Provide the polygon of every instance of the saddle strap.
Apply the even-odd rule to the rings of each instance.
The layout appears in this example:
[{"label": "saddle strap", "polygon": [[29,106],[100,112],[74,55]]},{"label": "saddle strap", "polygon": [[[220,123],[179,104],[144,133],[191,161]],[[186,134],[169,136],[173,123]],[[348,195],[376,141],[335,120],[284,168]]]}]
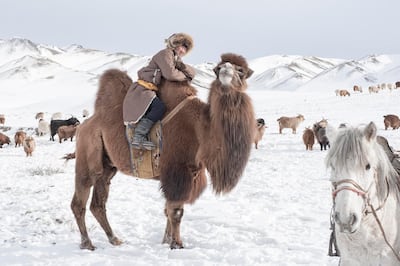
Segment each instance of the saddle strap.
[{"label": "saddle strap", "polygon": [[174,116],[190,101],[195,98],[197,98],[194,96],[189,96],[182,101],[166,116],[162,119],[161,123],[164,125],[170,121],[173,117]]}]

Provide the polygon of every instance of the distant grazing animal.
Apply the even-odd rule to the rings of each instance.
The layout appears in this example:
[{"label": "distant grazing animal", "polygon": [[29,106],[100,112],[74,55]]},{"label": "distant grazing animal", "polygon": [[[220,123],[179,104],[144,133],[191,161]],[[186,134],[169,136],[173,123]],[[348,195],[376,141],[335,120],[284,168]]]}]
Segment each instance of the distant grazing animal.
[{"label": "distant grazing animal", "polygon": [[89,111],[86,109],[85,108],[82,112],[82,117],[84,118],[88,118],[89,116]]},{"label": "distant grazing animal", "polygon": [[306,150],[312,150],[315,142],[315,136],[313,130],[309,129],[311,128],[307,128],[304,130],[303,137],[303,141],[306,147]]},{"label": "distant grazing animal", "polygon": [[332,184],[332,191],[331,195],[333,200],[332,213],[334,224],[334,234],[337,246],[340,253],[340,266],[367,265],[380,265],[391,266],[400,265],[400,238],[399,234],[400,200],[400,182],[399,173],[395,170],[386,153],[378,141],[376,125],[372,122],[363,128],[347,128],[340,130],[325,159],[326,167],[330,169],[330,180]]},{"label": "distant grazing animal", "polygon": [[67,140],[69,137],[71,141],[73,141],[73,137],[75,136],[78,125],[70,125],[68,126],[60,126],[57,131],[59,139],[59,142],[62,143],[62,140]]},{"label": "distant grazing animal", "polygon": [[43,119],[40,119],[38,123],[38,135],[41,136],[42,136],[49,133],[50,131],[50,126],[48,122]]},{"label": "distant grazing animal", "polygon": [[35,119],[44,119],[44,113],[43,112],[39,112],[35,115]]},{"label": "distant grazing animal", "polygon": [[359,93],[363,92],[362,89],[362,87],[357,85],[354,85],[353,87],[353,91],[356,92],[361,92]]},{"label": "distant grazing animal", "polygon": [[0,133],[0,147],[1,149],[4,144],[8,144],[8,146],[11,142],[9,137],[2,133]]},{"label": "distant grazing animal", "polygon": [[75,125],[80,123],[78,119],[74,117],[72,117],[66,120],[51,120],[50,125],[50,129],[51,133],[50,140],[54,141],[54,135],[57,134],[57,131],[59,127],[66,125]]},{"label": "distant grazing animal", "polygon": [[339,95],[342,96],[350,96],[350,94],[347,90],[343,89],[341,90],[339,90]]},{"label": "distant grazing animal", "polygon": [[391,114],[383,116],[384,117],[384,121],[385,129],[386,130],[389,128],[387,127],[392,127],[392,129],[398,129],[400,126],[400,120],[398,116],[396,115]]},{"label": "distant grazing animal", "polygon": [[382,83],[381,86],[382,91],[383,90],[387,88],[387,84],[386,83]]},{"label": "distant grazing animal", "polygon": [[279,126],[279,133],[282,134],[282,129],[287,128],[291,128],[293,134],[296,134],[296,130],[300,123],[305,120],[304,116],[300,114],[301,115],[299,115],[295,117],[287,117],[283,116],[278,119],[277,119]]},{"label": "distant grazing animal", "polygon": [[0,124],[4,125],[5,123],[5,115],[4,114],[0,114]]},{"label": "distant grazing animal", "polygon": [[51,120],[62,120],[62,113],[60,112],[55,112],[57,113],[53,113],[53,116],[52,114]]},{"label": "distant grazing animal", "polygon": [[[181,103],[186,102],[173,118],[163,125],[163,148],[160,160],[160,173],[161,191],[166,200],[164,211],[166,218],[166,227],[163,240],[171,249],[184,248],[180,234],[180,227],[184,211],[184,204],[195,202],[207,186],[207,175],[210,178],[213,190],[218,194],[230,192],[237,185],[248,161],[253,143],[256,119],[250,97],[246,94],[247,84],[246,80],[253,72],[243,57],[233,54],[222,54],[221,60],[214,69],[217,78],[211,83],[207,104],[196,97],[196,90],[186,81],[180,82],[162,81],[159,90],[161,99],[165,104],[168,113]],[[76,143],[75,190],[71,205],[81,236],[81,249],[95,250],[88,234],[85,220],[86,206],[90,195],[92,195],[90,210],[105,232],[111,245],[119,245],[123,242],[114,234],[107,218],[106,204],[109,193],[111,179],[119,171],[128,175],[134,175],[130,162],[130,153],[127,141],[124,137],[125,129],[122,114],[122,103],[127,92],[133,82],[125,72],[113,69],[105,72],[101,77],[93,115],[79,126]],[[139,208],[146,209],[145,204]]]},{"label": "distant grazing animal", "polygon": [[369,89],[369,93],[378,93],[379,92],[379,88],[376,86],[369,86],[368,91]]},{"label": "distant grazing animal", "polygon": [[257,121],[255,136],[254,141],[256,150],[257,148],[258,150],[258,143],[262,138],[264,134],[266,126],[265,127],[265,122],[263,118],[258,118]]},{"label": "distant grazing animal", "polygon": [[313,126],[313,131],[321,148],[321,152],[324,148],[325,151],[327,146],[330,147],[329,139],[328,139],[326,131],[326,127],[322,127],[319,123],[315,123]]},{"label": "distant grazing animal", "polygon": [[397,81],[395,84],[395,88],[398,89],[396,88],[400,88],[400,81]]},{"label": "distant grazing animal", "polygon": [[23,143],[26,137],[26,133],[23,131],[17,131],[15,134],[14,138],[15,142],[15,147],[23,146]]},{"label": "distant grazing animal", "polygon": [[328,120],[324,118],[323,119],[318,122],[317,122],[319,126],[324,127],[326,128],[328,124]]},{"label": "distant grazing animal", "polygon": [[387,86],[387,87],[391,92],[394,88],[394,85],[392,83],[388,83]]},{"label": "distant grazing animal", "polygon": [[29,137],[26,137],[23,143],[24,150],[26,154],[27,158],[29,156],[32,156],[32,154],[36,147],[36,144],[34,138],[31,136],[27,136]]}]

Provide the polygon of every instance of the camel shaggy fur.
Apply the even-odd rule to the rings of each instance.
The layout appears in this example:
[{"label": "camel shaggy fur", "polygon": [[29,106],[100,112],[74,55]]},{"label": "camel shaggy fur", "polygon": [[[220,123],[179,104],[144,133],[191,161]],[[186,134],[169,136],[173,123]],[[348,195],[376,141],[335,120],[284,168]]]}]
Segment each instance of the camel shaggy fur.
[{"label": "camel shaggy fur", "polygon": [[[182,248],[183,244],[180,235],[180,226],[185,203],[194,203],[207,186],[206,169],[209,173],[214,191],[218,194],[228,193],[236,186],[248,161],[254,137],[255,119],[251,100],[245,92],[247,88],[246,80],[252,73],[243,57],[233,54],[224,54],[214,70],[217,76],[211,85],[207,104],[195,97],[187,102],[171,120],[163,125],[163,146],[160,162],[161,173],[156,179],[160,180],[161,190],[166,200],[164,212],[167,220],[163,243],[168,243],[171,248]],[[122,108],[124,97],[133,82],[125,72],[113,69],[106,71],[101,77],[96,100],[94,114],[78,127],[76,142],[75,190],[71,204],[81,235],[81,249],[95,249],[88,235],[85,220],[86,207],[91,187],[93,188],[90,210],[104,230],[111,244],[118,245],[123,242],[114,235],[106,214],[106,203],[110,187],[110,181],[117,171],[129,175],[133,174],[130,163],[128,142],[124,138],[125,127],[123,123]],[[196,96],[196,90],[186,82],[163,81],[159,88],[159,95],[167,107],[167,116],[177,105],[190,96]]]}]

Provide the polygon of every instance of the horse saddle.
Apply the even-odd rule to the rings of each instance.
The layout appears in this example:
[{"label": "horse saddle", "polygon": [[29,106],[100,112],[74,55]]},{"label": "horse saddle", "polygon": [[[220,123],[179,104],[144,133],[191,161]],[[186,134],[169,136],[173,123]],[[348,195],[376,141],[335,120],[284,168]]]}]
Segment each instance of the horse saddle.
[{"label": "horse saddle", "polygon": [[131,145],[133,139],[135,127],[130,124],[126,125],[126,137],[129,144],[131,168],[134,176],[141,178],[154,179],[158,179],[160,172],[160,158],[162,147],[162,129],[160,120],[154,124],[150,131],[148,135],[150,141],[152,141],[156,146],[156,148],[152,150],[136,149]]}]

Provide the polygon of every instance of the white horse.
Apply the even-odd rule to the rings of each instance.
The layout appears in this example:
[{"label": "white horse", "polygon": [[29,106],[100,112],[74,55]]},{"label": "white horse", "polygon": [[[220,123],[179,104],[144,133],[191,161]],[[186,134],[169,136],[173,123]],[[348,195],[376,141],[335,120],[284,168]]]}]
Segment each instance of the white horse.
[{"label": "white horse", "polygon": [[333,215],[335,223],[335,236],[341,259],[340,266],[373,265],[400,265],[400,184],[399,177],[382,147],[377,141],[377,127],[372,121],[364,128],[346,128],[339,131],[325,160],[327,167],[331,169],[331,180],[333,187]]}]

